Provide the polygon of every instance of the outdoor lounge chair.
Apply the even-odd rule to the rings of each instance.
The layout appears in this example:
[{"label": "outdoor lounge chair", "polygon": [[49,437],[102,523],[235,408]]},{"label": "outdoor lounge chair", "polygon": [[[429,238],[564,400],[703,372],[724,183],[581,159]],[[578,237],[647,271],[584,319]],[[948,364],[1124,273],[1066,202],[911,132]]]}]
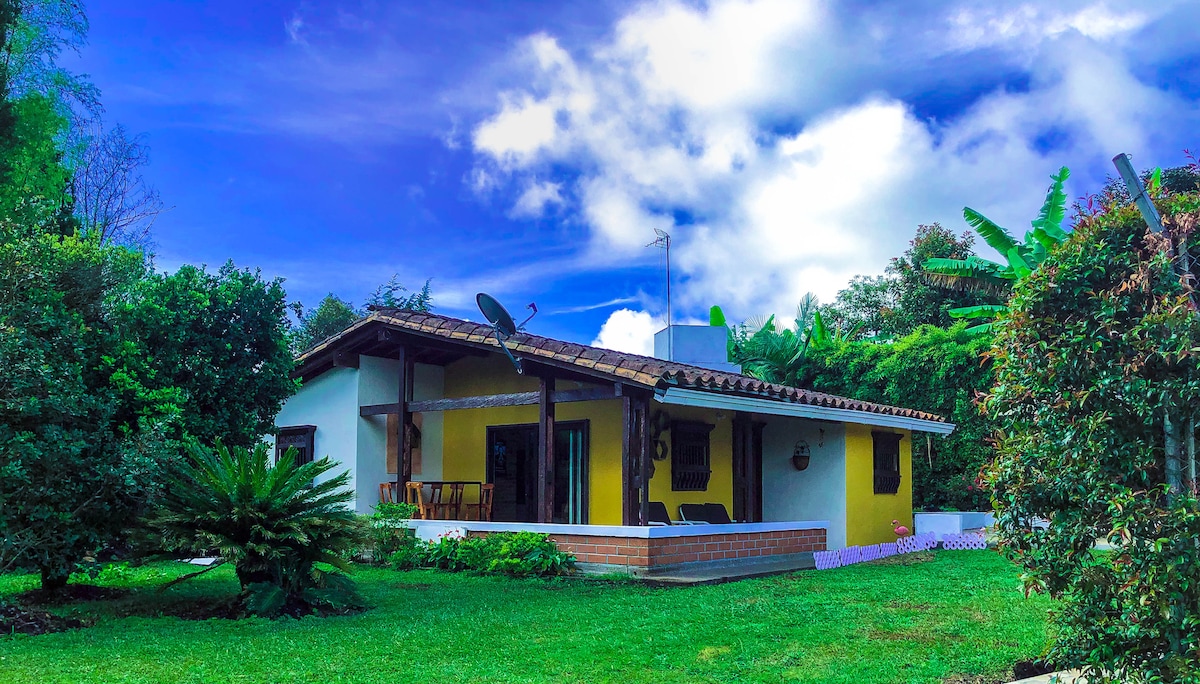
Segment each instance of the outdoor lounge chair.
[{"label": "outdoor lounge chair", "polygon": [[723,504],[717,503],[706,503],[704,504],[680,504],[679,509],[681,518],[692,523],[728,524],[732,522]]},{"label": "outdoor lounge chair", "polygon": [[682,525],[705,524],[685,520],[675,521],[670,519],[666,506],[663,502],[651,501],[648,505],[648,524],[652,526],[661,526]]}]

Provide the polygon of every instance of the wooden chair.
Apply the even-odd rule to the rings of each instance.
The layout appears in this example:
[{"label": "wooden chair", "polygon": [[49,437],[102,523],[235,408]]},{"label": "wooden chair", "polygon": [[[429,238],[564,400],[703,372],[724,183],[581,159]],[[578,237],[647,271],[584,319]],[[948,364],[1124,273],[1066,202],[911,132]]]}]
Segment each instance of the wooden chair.
[{"label": "wooden chair", "polygon": [[396,500],[395,491],[396,493],[396,482],[384,482],[379,485],[379,501],[382,503],[394,503]]},{"label": "wooden chair", "polygon": [[466,485],[463,483],[450,483],[446,485],[449,489],[449,500],[442,504],[443,510],[445,513],[445,519],[461,519],[461,512],[464,491]]},{"label": "wooden chair", "polygon": [[411,481],[406,484],[406,502],[417,507],[418,514],[421,519],[434,519],[434,508],[431,502],[426,499],[424,493],[424,483],[415,481]]},{"label": "wooden chair", "polygon": [[[492,521],[492,509],[495,484],[481,484],[480,490],[479,502],[464,504],[467,511],[467,519],[471,520],[488,521]],[[471,517],[473,512],[474,517]]]}]

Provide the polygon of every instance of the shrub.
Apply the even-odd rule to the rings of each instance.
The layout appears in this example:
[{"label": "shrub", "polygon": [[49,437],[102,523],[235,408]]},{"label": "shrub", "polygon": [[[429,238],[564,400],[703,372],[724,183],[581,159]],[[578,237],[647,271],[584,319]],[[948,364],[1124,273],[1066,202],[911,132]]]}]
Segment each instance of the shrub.
[{"label": "shrub", "polygon": [[480,537],[460,537],[445,534],[432,542],[425,542],[412,537],[388,558],[392,566],[400,570],[428,567],[452,571],[467,571],[525,577],[561,575],[573,572],[575,560],[571,554],[561,551],[547,535],[530,532],[509,533],[503,532]]},{"label": "shrub", "polygon": [[[999,426],[998,455],[986,477],[993,488],[1003,549],[1024,566],[1027,591],[1044,591],[1061,599],[1055,611],[1056,639],[1049,656],[1057,666],[1082,667],[1088,682],[1200,683],[1200,547],[1200,511],[1192,487],[1172,488],[1169,472],[1178,460],[1168,456],[1167,426],[1195,424],[1200,383],[1200,322],[1188,296],[1193,294],[1165,248],[1171,239],[1196,254],[1199,199],[1193,195],[1160,203],[1168,233],[1151,235],[1135,209],[1126,207],[1080,221],[1068,242],[1054,250],[1041,268],[1016,286],[1007,319],[1000,323],[995,345],[996,384],[984,405]],[[1100,552],[1093,549],[1096,538],[1106,537],[1113,550]],[[1038,518],[1050,521],[1046,530],[1032,524]]]},{"label": "shrub", "polygon": [[353,500],[348,471],[322,481],[317,480],[335,466],[328,458],[298,466],[291,448],[273,466],[268,463],[268,445],[260,443],[252,449],[216,447],[215,452],[192,443],[187,458],[173,474],[158,511],[147,522],[162,535],[164,549],[198,555],[214,553],[233,565],[242,588],[243,605],[250,613],[269,616],[281,613],[301,614],[317,608],[342,608],[362,605],[352,581],[340,571],[349,570],[348,555],[366,541],[365,528],[347,504]]},{"label": "shrub", "polygon": [[403,547],[413,535],[406,525],[406,521],[412,518],[418,508],[408,503],[390,503],[382,502],[375,505],[373,514],[366,520],[370,530],[370,555],[373,562],[382,564]]}]

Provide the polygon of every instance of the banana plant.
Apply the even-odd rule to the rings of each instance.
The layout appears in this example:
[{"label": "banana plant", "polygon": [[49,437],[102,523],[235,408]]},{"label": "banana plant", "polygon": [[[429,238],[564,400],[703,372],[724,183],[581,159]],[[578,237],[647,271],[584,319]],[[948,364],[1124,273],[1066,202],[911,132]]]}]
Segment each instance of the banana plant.
[{"label": "banana plant", "polygon": [[[1067,196],[1063,186],[1071,174],[1066,166],[1051,176],[1052,182],[1038,216],[1031,223],[1031,230],[1027,231],[1022,242],[1018,242],[1009,232],[980,213],[968,207],[963,210],[964,219],[991,247],[1004,257],[1005,261],[1001,263],[975,256],[962,259],[932,258],[926,261],[923,270],[930,282],[948,288],[999,294],[1006,294],[1015,282],[1028,276],[1045,260],[1051,249],[1068,238],[1068,234],[1061,228],[1066,215]],[[950,309],[949,314],[956,318],[983,320],[982,324],[967,328],[969,332],[977,333],[989,331],[995,319],[1008,310],[1007,305],[982,305]]]},{"label": "banana plant", "polygon": [[710,325],[726,327],[729,332],[728,357],[731,362],[739,364],[745,374],[769,382],[793,386],[798,383],[808,351],[812,348],[851,341],[858,333],[860,326],[843,331],[840,327],[831,331],[820,315],[816,297],[810,293],[801,300],[791,326],[779,323],[774,315],[748,320],[740,326],[729,326],[721,308],[713,305],[710,310]]}]

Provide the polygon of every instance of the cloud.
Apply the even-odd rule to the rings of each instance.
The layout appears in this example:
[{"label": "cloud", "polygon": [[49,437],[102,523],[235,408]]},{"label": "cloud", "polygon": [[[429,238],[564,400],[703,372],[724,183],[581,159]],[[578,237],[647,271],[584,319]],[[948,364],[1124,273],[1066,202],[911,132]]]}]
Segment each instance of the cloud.
[{"label": "cloud", "polygon": [[539,182],[535,180],[528,185],[517,201],[510,213],[510,217],[517,218],[538,218],[542,216],[548,205],[564,203],[560,192],[563,184],[545,181]]},{"label": "cloud", "polygon": [[302,16],[296,11],[284,25],[285,30],[291,43],[304,46],[308,45],[307,40],[303,34],[305,23]]},{"label": "cloud", "polygon": [[[855,273],[876,273],[905,248],[917,224],[937,221],[960,229],[962,206],[969,205],[1021,234],[1040,206],[1050,174],[1065,163],[1076,171],[1070,193],[1102,180],[1114,153],[1125,150],[1145,159],[1178,156],[1200,115],[1195,99],[1150,80],[1131,52],[1137,33],[1172,19],[1170,2],[1150,12],[1130,3],[1063,2],[1052,7],[975,2],[915,3],[908,15],[885,8],[847,9],[814,1],[718,0],[702,5],[667,0],[636,5],[601,40],[568,46],[547,33],[528,37],[513,55],[513,68],[524,75],[520,85],[496,93],[497,107],[472,129],[477,171],[490,179],[483,192],[510,198],[516,216],[537,184],[556,183],[557,217],[586,229],[588,253],[631,263],[655,258],[644,247],[657,227],[672,232],[680,280],[677,299],[684,312],[722,303],[734,317],[789,310],[809,290],[828,302]],[[643,333],[652,314],[622,309],[606,322],[603,342],[644,347]],[[993,78],[933,118],[918,103],[959,79],[970,82]]]},{"label": "cloud", "polygon": [[598,347],[646,356],[653,356],[653,335],[665,327],[665,319],[646,312],[622,308],[612,313],[602,326],[598,334],[591,344]]}]

